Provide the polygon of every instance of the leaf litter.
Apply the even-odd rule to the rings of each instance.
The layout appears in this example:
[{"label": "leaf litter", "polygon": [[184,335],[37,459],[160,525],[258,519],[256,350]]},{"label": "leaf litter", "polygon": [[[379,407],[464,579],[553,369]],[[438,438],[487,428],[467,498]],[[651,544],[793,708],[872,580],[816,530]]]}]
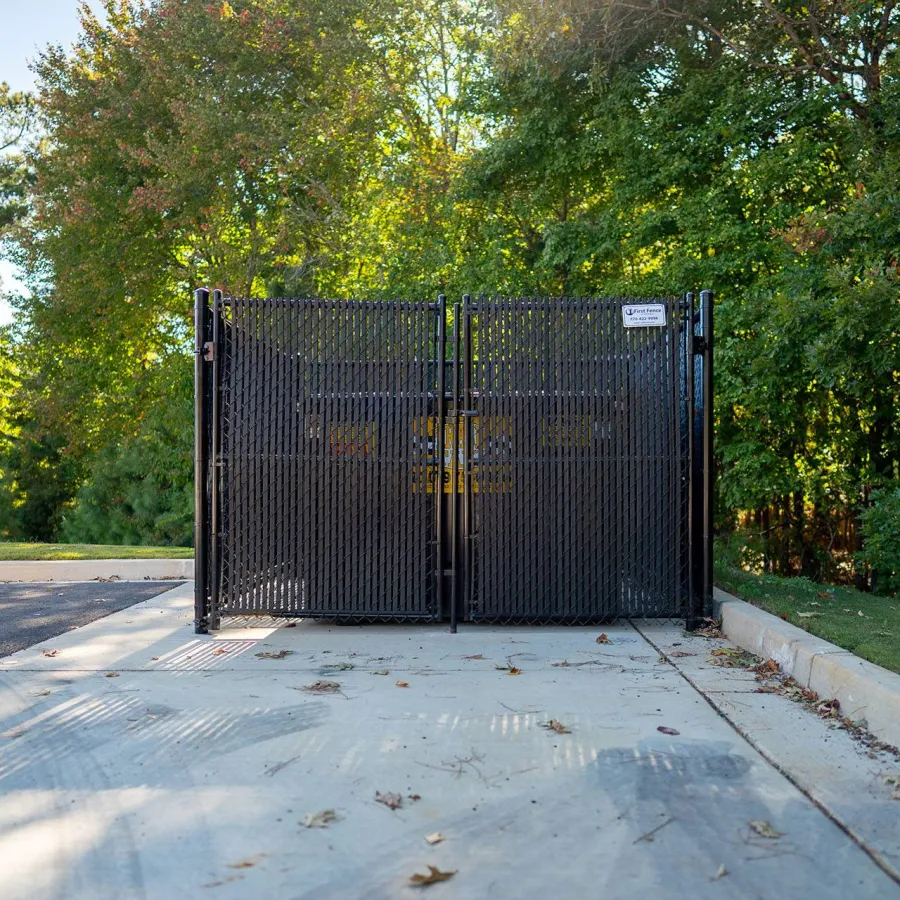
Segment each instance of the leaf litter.
[{"label": "leaf litter", "polygon": [[440,832],[435,832],[425,836],[424,839],[427,843],[431,845],[435,845],[440,843],[445,840],[445,836]]},{"label": "leaf litter", "polygon": [[598,644],[612,644],[612,642],[606,633],[602,633],[594,640]]},{"label": "leaf litter", "polygon": [[429,873],[426,875],[415,873],[410,877],[409,881],[411,885],[423,887],[431,885],[451,879],[456,873],[456,871],[441,872],[436,866],[428,865]]},{"label": "leaf litter", "polygon": [[341,685],[337,682],[325,680],[319,680],[298,689],[308,693],[318,694],[337,693],[341,693]]},{"label": "leaf litter", "polygon": [[657,731],[667,735],[680,735],[680,731],[674,728],[666,726],[658,726]]},{"label": "leaf litter", "polygon": [[559,734],[572,734],[571,730],[566,727],[563,723],[555,719],[550,719],[548,722],[539,724],[542,728],[553,731]]},{"label": "leaf litter", "polygon": [[336,812],[332,809],[327,809],[314,813],[308,814],[301,820],[300,824],[307,828],[313,828],[322,829],[326,828],[332,823],[338,820]]},{"label": "leaf litter", "polygon": [[395,810],[402,807],[403,798],[401,794],[389,792],[383,793],[376,791],[375,798],[376,801],[386,806],[390,809]]},{"label": "leaf litter", "polygon": [[255,654],[256,657],[262,659],[270,659],[281,660],[294,653],[292,650],[283,649],[277,652],[259,652]]},{"label": "leaf litter", "polygon": [[766,820],[750,820],[749,824],[752,830],[761,837],[768,839],[778,839],[784,834],[779,832]]}]

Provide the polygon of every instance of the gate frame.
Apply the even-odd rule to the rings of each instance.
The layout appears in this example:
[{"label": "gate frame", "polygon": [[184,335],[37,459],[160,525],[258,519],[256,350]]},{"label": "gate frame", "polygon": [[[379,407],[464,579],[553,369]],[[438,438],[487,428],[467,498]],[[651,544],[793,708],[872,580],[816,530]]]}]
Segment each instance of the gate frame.
[{"label": "gate frame", "polygon": [[[437,301],[436,457],[437,490],[435,496],[435,550],[436,605],[442,617],[449,615],[450,632],[456,634],[460,608],[469,609],[473,591],[473,534],[471,485],[472,347],[470,294],[453,304],[454,322],[452,335],[448,336],[446,295],[440,294]],[[713,352],[713,291],[702,290],[698,309],[693,292],[683,295],[682,305],[688,310],[685,349],[688,460],[687,597],[684,628],[695,631],[712,615],[713,583],[714,465]],[[222,291],[203,288],[194,291],[195,364],[194,517],[194,631],[200,635],[219,628],[221,619],[218,601],[219,525],[220,356]],[[448,568],[444,519],[446,502],[443,487],[446,423],[452,425],[457,442],[459,425],[463,421],[463,494],[458,494],[459,452],[452,453],[449,528],[451,542]],[[464,585],[459,584],[459,554],[460,514],[462,518]],[[446,386],[447,346],[453,342],[452,386]]]}]

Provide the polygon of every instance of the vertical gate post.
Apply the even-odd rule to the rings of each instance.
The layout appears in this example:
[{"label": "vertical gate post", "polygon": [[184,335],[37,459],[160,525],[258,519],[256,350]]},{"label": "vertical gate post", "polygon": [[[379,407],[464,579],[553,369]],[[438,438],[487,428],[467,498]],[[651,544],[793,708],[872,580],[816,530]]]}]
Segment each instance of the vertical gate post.
[{"label": "vertical gate post", "polygon": [[713,429],[713,292],[706,290],[700,292],[700,312],[694,313],[692,304],[690,335],[691,341],[690,358],[693,365],[690,388],[693,400],[691,412],[691,440],[690,533],[691,555],[690,586],[690,609],[686,624],[689,630],[698,627],[703,619],[711,614],[713,586]]},{"label": "vertical gate post", "polygon": [[434,449],[436,456],[436,479],[433,489],[435,497],[435,516],[436,562],[435,566],[436,586],[436,602],[439,616],[443,619],[445,614],[444,603],[445,560],[444,545],[444,485],[445,431],[445,404],[446,386],[445,382],[446,342],[446,295],[440,294],[438,298],[437,321],[437,390],[436,407],[434,411]]},{"label": "vertical gate post", "polygon": [[703,563],[702,586],[703,615],[711,615],[713,595],[713,561],[714,471],[713,444],[714,440],[713,379],[713,291],[705,290],[700,292],[700,327],[703,344],[704,359],[702,387],[703,405],[702,464],[703,470]]},{"label": "vertical gate post", "polygon": [[208,632],[208,584],[207,563],[208,541],[207,502],[207,483],[209,472],[209,428],[208,409],[209,387],[208,368],[206,361],[209,332],[209,289],[199,289],[194,292],[195,360],[195,381],[194,504],[194,577],[195,633],[204,634]]},{"label": "vertical gate post", "polygon": [[458,488],[460,444],[459,436],[460,424],[464,421],[460,410],[461,376],[460,362],[462,305],[457,301],[454,305],[452,409],[450,416],[451,426],[451,488],[450,492],[451,534],[451,580],[450,633],[457,633],[459,597],[459,562],[458,555],[459,533],[459,501],[460,497]]},{"label": "vertical gate post", "polygon": [[211,353],[207,355],[211,370],[211,408],[209,416],[211,424],[210,457],[209,463],[210,481],[210,518],[208,531],[210,536],[209,557],[209,584],[208,627],[213,630],[218,630],[220,623],[220,604],[219,600],[221,556],[221,535],[220,486],[221,462],[220,379],[221,364],[220,358],[223,292],[215,289],[212,293]]}]

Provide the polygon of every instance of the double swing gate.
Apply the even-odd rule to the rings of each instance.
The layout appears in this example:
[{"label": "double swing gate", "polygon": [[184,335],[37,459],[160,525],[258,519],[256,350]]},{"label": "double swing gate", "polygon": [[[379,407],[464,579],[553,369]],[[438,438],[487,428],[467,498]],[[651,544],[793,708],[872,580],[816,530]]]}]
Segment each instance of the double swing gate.
[{"label": "double swing gate", "polygon": [[229,616],[319,617],[346,621],[405,620],[462,622],[596,622],[620,617],[683,618],[691,628],[709,612],[712,589],[712,295],[646,300],[594,298],[509,299],[463,298],[461,302],[382,302],[227,298],[202,289],[195,294],[196,355],[195,628],[202,634]]}]

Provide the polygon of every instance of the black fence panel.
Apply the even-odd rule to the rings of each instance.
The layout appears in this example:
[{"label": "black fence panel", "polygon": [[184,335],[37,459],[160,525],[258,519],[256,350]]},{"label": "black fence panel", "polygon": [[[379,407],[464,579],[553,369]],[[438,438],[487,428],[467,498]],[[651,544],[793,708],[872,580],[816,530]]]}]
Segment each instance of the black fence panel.
[{"label": "black fence panel", "polygon": [[689,588],[688,558],[683,551],[689,537],[688,451],[682,407],[688,398],[682,365],[689,315],[679,300],[654,301],[652,324],[626,328],[623,319],[638,320],[633,301],[570,299],[538,301],[493,299],[468,304],[464,313],[472,388],[466,397],[472,448],[465,520],[471,530],[471,573],[466,615],[469,620],[575,622],[618,617],[668,617],[684,615]]},{"label": "black fence panel", "polygon": [[434,577],[436,499],[428,480],[433,453],[428,432],[435,405],[438,310],[433,303],[232,300],[222,302],[221,314],[218,466],[218,551],[210,594],[215,615],[258,614],[370,619],[429,619],[439,616]]}]

